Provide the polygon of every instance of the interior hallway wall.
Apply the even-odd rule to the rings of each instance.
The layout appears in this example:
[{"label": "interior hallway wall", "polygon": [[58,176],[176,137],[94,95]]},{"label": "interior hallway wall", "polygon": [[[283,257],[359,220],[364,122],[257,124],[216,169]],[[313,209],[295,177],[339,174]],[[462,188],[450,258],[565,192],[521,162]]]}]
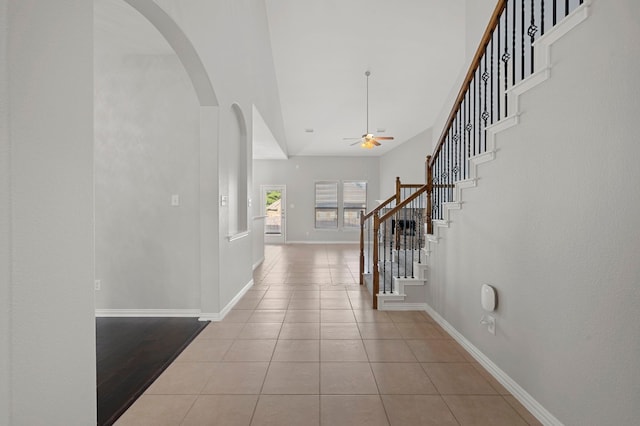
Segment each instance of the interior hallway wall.
[{"label": "interior hallway wall", "polygon": [[[11,295],[10,288],[11,284],[10,261],[11,243],[10,202],[11,198],[10,193],[10,158],[9,123],[8,110],[9,106],[8,97],[8,80],[7,43],[3,41],[0,45],[0,242],[0,377],[5,378],[0,384],[0,424],[9,424],[10,409],[10,373],[11,311],[10,307]],[[8,4],[7,0],[0,0],[0,40],[8,40]]]},{"label": "interior hallway wall", "polygon": [[[96,293],[96,308],[101,309],[199,309],[199,216],[198,165],[199,143],[199,105],[189,78],[176,55],[148,55],[126,54],[103,57],[98,50],[95,71],[95,114],[96,278],[101,280],[101,290]],[[177,207],[171,204],[173,194],[179,197]]]},{"label": "interior hallway wall", "polygon": [[[615,3],[593,0],[590,17],[553,46],[551,78],[520,97],[520,124],[498,135],[496,160],[480,166],[478,187],[463,191],[463,209],[452,213],[450,229],[440,230],[440,243],[433,245],[430,259],[429,304],[562,423],[568,425],[635,425],[640,417],[640,371],[637,360],[640,349],[640,293],[637,288],[640,281],[640,194],[638,190],[640,146],[637,142],[637,113],[640,109],[640,87],[635,70],[640,69],[640,26],[640,4],[634,0],[625,0]],[[497,333],[494,337],[481,324],[480,287],[484,282],[495,286],[498,292]]]},{"label": "interior hallway wall", "polygon": [[[9,347],[2,345],[2,353],[10,351],[9,375],[2,374],[0,397],[0,418],[3,424],[24,425],[88,425],[96,422],[95,337],[93,276],[93,46],[93,2],[34,0],[2,0],[0,10],[9,27],[6,31],[0,26],[2,44],[7,46],[6,62],[0,61],[8,75],[2,74],[0,88],[8,86],[8,108],[0,108],[0,123],[9,123],[11,169],[0,168],[0,183],[10,176],[10,276],[7,284],[2,278],[1,291],[10,297],[0,299],[3,314],[9,309]],[[6,211],[2,207],[0,226],[5,223]],[[3,140],[0,152],[6,153],[7,143]],[[0,197],[5,198],[4,186],[0,184]],[[3,359],[1,373],[5,372],[7,364]],[[9,382],[10,396],[5,390]]]},{"label": "interior hallway wall", "polygon": [[[237,163],[238,149],[229,149],[226,144],[234,143],[234,137],[238,128],[238,121],[231,108],[234,103],[242,109],[246,123],[252,123],[252,104],[258,108],[274,136],[281,144],[286,146],[285,137],[264,2],[260,0],[239,0],[227,2],[212,2],[208,0],[157,0],[158,4],[179,24],[198,52],[214,86],[219,103],[219,187],[220,195],[230,195],[229,178],[238,172],[230,164]],[[218,281],[220,300],[219,310],[223,310],[252,279],[252,256],[246,254],[252,252],[252,235],[234,240],[230,239],[229,218],[230,210],[224,206],[219,207],[219,262]],[[252,154],[250,148],[246,152],[248,163],[246,167],[248,194],[252,193],[253,172],[251,160]],[[246,128],[248,141],[252,141],[252,128]],[[239,206],[247,206],[248,200],[237,200]]]},{"label": "interior hallway wall", "polygon": [[433,152],[438,141],[441,136],[441,132],[450,113],[463,82],[472,60],[480,43],[481,38],[486,28],[497,3],[497,0],[465,0],[465,57],[456,80],[450,89],[449,94],[442,107],[441,111],[432,127],[433,130],[431,147],[428,152]]},{"label": "interior hallway wall", "polygon": [[287,160],[258,160],[254,161],[253,199],[257,201],[253,205],[253,216],[262,215],[260,198],[260,185],[272,184],[277,185],[286,185],[287,208],[286,213],[286,241],[305,242],[359,242],[359,230],[354,229],[342,230],[315,229],[315,181],[329,181],[362,180],[367,181],[367,210],[373,209],[379,196],[379,178],[378,169],[379,161],[377,157],[292,157]]},{"label": "interior hallway wall", "polygon": [[379,158],[380,184],[380,197],[384,200],[396,193],[395,183],[396,177],[400,177],[401,183],[412,184],[425,184],[426,180],[425,163],[427,155],[430,151],[429,147],[432,139],[431,129],[427,129]]}]

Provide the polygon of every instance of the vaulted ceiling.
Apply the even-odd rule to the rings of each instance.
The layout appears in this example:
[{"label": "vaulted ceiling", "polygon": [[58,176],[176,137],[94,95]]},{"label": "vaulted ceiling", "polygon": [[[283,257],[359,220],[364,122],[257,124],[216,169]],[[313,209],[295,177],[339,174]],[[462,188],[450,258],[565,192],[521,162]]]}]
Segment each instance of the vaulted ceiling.
[{"label": "vaulted ceiling", "polygon": [[[390,150],[431,126],[440,112],[464,61],[464,0],[265,0],[289,155],[380,155]],[[383,142],[383,146],[368,150],[343,139],[360,136],[366,132],[366,69],[371,71],[369,82],[369,131],[384,136],[394,136],[396,140]]]},{"label": "vaulted ceiling", "polygon": [[[331,156],[374,156],[384,154],[433,125],[464,63],[465,18],[464,0],[265,0],[277,81],[283,117],[288,155]],[[103,1],[96,1],[96,39],[106,45],[117,46],[117,50],[143,51],[150,55],[170,52],[170,47],[158,36],[154,28],[123,1]],[[358,138],[367,131],[366,70],[371,72],[369,83],[369,132],[396,138],[374,149],[364,149],[343,138]],[[256,137],[255,158],[271,158],[270,148],[278,145],[267,140],[273,137],[257,113],[258,122],[254,126]],[[133,38],[130,28],[136,29]]]}]

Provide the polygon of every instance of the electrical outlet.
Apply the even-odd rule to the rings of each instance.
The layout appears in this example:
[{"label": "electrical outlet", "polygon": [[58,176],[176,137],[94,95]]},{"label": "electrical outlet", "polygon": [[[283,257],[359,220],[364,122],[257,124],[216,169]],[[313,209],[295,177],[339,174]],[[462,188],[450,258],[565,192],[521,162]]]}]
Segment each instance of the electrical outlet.
[{"label": "electrical outlet", "polygon": [[495,317],[491,316],[487,316],[487,328],[490,334],[495,335],[496,333],[496,329],[495,331],[496,324]]},{"label": "electrical outlet", "polygon": [[95,280],[94,283],[94,288],[96,291],[100,291],[101,289],[101,280]]},{"label": "electrical outlet", "polygon": [[496,334],[496,328],[495,330],[496,322],[496,318],[490,315],[483,315],[480,321],[480,323],[487,326],[487,328],[488,332],[494,335]]}]

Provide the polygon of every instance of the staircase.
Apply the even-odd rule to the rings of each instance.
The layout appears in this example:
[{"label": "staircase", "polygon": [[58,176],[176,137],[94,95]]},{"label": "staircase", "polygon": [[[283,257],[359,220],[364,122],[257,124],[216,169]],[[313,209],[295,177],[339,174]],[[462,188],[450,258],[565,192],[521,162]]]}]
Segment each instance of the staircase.
[{"label": "staircase", "polygon": [[495,136],[519,123],[519,97],[551,77],[551,45],[587,18],[590,1],[574,0],[549,4],[543,0],[500,0],[497,4],[432,156],[427,157],[425,185],[403,184],[396,177],[396,193],[370,212],[361,214],[360,284],[367,286],[373,297],[373,308],[385,310],[413,310],[426,308],[424,287],[427,283],[427,258],[432,244],[438,244],[439,229],[450,225],[452,211],[462,209],[462,191],[478,185],[478,166],[496,158]]},{"label": "staircase", "polygon": [[361,242],[360,261],[361,283],[367,286],[373,296],[373,305],[375,309],[400,310],[424,309],[423,304],[410,302],[417,297],[412,287],[426,285],[426,250],[425,219],[428,208],[427,185],[413,184],[403,184],[396,177],[396,193],[370,212],[361,216]]}]

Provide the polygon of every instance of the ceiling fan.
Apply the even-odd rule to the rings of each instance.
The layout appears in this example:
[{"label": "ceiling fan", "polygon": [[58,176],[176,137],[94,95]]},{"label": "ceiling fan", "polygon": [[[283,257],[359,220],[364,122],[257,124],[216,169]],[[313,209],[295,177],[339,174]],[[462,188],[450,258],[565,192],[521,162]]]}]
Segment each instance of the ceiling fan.
[{"label": "ceiling fan", "polygon": [[369,132],[369,77],[371,73],[368,69],[365,73],[366,79],[367,77],[366,84],[366,133],[358,138],[344,138],[344,140],[352,140],[356,139],[358,140],[349,146],[359,145],[363,148],[367,149],[371,149],[377,146],[381,146],[380,140],[392,140],[395,138],[391,136],[376,136]]}]

